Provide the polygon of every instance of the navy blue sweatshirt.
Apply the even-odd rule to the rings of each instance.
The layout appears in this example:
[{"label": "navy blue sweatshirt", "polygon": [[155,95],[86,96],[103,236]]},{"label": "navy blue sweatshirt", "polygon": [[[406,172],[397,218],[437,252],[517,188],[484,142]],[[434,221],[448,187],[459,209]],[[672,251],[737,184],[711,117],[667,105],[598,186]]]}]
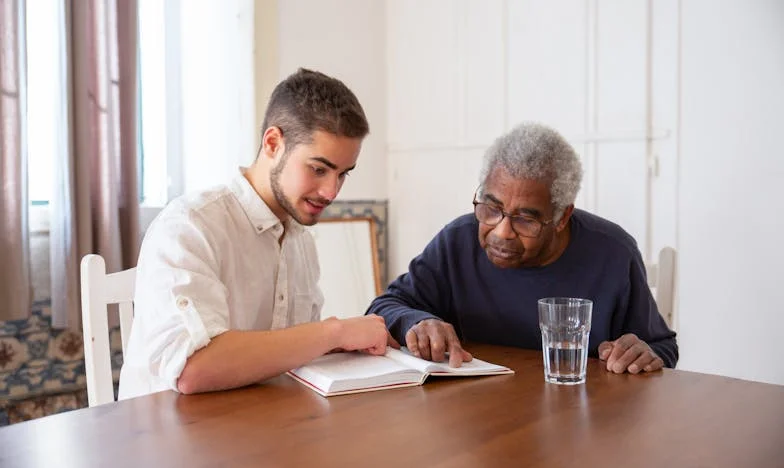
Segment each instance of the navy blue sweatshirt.
[{"label": "navy blue sweatshirt", "polygon": [[605,340],[614,340],[627,333],[633,333],[648,344],[663,360],[666,367],[674,367],[678,359],[678,349],[674,332],[668,329],[658,310],[647,283],[644,264],[635,240],[618,225],[576,208],[572,215],[570,241],[562,255],[554,262],[543,267],[502,269],[491,263],[478,241],[478,223],[473,214],[461,216],[442,229],[419,256],[411,261],[408,272],[397,278],[384,293],[372,302],[367,312],[383,316],[392,335],[403,345],[408,328],[425,319],[439,318],[453,325],[459,337],[466,341],[541,350],[541,334],[538,323],[537,300],[546,297],[575,297],[591,299],[594,303],[589,343],[589,355],[596,358],[598,345]]}]

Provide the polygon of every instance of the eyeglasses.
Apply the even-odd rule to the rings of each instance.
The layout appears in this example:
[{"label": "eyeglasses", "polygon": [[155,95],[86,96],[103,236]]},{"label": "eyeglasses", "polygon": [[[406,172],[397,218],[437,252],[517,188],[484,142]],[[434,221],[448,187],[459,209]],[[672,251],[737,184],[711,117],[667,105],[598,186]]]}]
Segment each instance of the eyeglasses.
[{"label": "eyeglasses", "polygon": [[475,200],[473,202],[475,215],[478,221],[489,226],[494,227],[501,223],[504,217],[509,219],[512,228],[516,234],[522,237],[535,238],[540,236],[543,227],[552,223],[553,219],[543,222],[529,216],[519,215],[512,215],[495,206]]}]

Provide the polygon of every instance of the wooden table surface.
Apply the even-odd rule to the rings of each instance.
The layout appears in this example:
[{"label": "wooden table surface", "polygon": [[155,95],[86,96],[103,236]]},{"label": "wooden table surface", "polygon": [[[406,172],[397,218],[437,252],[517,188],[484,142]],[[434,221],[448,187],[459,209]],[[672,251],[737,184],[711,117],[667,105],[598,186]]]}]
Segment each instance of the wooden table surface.
[{"label": "wooden table surface", "polygon": [[188,396],[165,392],[94,408],[79,410],[0,428],[0,466],[123,466],[146,467],[173,466],[454,466],[477,467],[514,466],[635,466],[784,467],[784,387],[668,369],[649,375],[615,375],[604,371],[600,361],[590,360],[586,385],[568,387],[544,383],[541,352],[481,345],[468,347],[479,358],[514,368],[516,375],[469,378],[430,378],[425,386],[323,398],[284,375],[253,387],[218,393]]}]

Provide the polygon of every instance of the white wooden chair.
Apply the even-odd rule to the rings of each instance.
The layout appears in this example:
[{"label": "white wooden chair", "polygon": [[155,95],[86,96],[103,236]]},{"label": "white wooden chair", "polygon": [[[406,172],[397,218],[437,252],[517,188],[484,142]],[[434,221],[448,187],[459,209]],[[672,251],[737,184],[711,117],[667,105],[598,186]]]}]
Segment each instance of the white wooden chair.
[{"label": "white wooden chair", "polygon": [[674,321],[675,291],[677,268],[677,253],[675,249],[671,247],[663,247],[659,253],[658,259],[657,263],[646,265],[648,284],[652,291],[660,313],[663,317],[670,328],[674,329]]},{"label": "white wooden chair", "polygon": [[112,374],[107,305],[118,303],[123,355],[125,354],[133,318],[133,298],[135,286],[136,272],[134,268],[111,274],[106,274],[105,260],[100,255],[88,254],[81,260],[81,295],[86,379],[88,395],[88,403],[90,407],[106,404],[114,401],[114,388]]}]

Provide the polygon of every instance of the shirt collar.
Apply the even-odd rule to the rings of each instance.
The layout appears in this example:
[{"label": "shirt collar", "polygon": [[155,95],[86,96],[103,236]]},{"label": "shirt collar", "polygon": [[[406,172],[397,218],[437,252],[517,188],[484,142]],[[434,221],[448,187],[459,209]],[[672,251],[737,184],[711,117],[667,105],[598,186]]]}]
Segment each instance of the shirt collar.
[{"label": "shirt collar", "polygon": [[230,185],[230,189],[235,195],[246,215],[258,234],[262,233],[277,226],[289,228],[294,231],[299,231],[304,228],[290,217],[285,226],[264,201],[243,174],[248,170],[244,167],[240,167],[239,172]]}]

